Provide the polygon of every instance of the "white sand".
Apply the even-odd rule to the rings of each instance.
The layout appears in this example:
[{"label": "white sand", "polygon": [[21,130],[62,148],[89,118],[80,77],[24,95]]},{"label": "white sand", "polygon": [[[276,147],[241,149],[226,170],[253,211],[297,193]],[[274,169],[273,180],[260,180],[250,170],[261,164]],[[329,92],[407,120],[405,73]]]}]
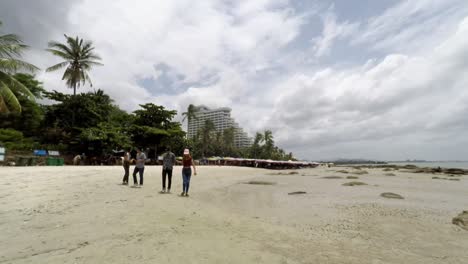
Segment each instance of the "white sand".
[{"label": "white sand", "polygon": [[[452,218],[462,211],[468,209],[468,176],[460,177],[462,181],[434,180],[431,175],[395,172],[396,177],[384,176],[381,169],[368,170],[369,175],[360,175],[358,180],[336,179],[322,179],[323,176],[350,176],[335,171],[343,168],[322,168],[299,170],[297,175],[268,175],[280,171],[232,167],[199,167],[199,176],[193,176],[189,198],[179,197],[181,189],[180,167],[175,168],[173,194],[159,194],[161,187],[161,167],[146,167],[144,188],[132,188],[120,185],[123,169],[119,167],[68,167],[0,168],[0,263],[281,263],[468,263],[468,232],[450,223]],[[405,196],[404,200],[387,199],[379,196],[384,192],[393,192]],[[250,180],[272,181],[277,185],[256,185],[242,184]],[[361,181],[370,185],[348,187],[340,185],[350,181]],[[294,191],[307,191],[302,195],[287,195]]]}]

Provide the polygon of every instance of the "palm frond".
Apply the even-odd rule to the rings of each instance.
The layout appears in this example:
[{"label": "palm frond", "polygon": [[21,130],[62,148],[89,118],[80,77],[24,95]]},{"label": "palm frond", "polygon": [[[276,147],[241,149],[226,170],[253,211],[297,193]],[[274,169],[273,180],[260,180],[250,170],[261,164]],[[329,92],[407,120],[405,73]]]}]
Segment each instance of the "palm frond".
[{"label": "palm frond", "polygon": [[15,90],[13,91],[19,92],[28,97],[29,97],[30,100],[34,100],[34,96],[29,89],[20,82],[18,81],[13,77],[3,72],[0,72],[0,81],[6,85],[10,90],[11,91]]},{"label": "palm frond", "polygon": [[4,100],[3,99],[3,98],[0,94],[0,113],[9,113],[9,110]]},{"label": "palm frond", "polygon": [[2,111],[9,112],[16,112],[20,113],[21,111],[21,106],[18,100],[15,95],[11,90],[4,82],[0,82],[0,96],[2,99]]},{"label": "palm frond", "polygon": [[0,36],[0,43],[5,44],[18,44],[22,43],[21,38],[18,36],[14,34],[5,34]]},{"label": "palm frond", "polygon": [[0,57],[0,70],[6,72],[10,73],[14,73],[18,71],[18,70],[22,70],[32,72],[39,70],[39,68],[31,64],[21,60],[15,59],[1,59]]},{"label": "palm frond", "polygon": [[62,62],[52,66],[46,69],[46,72],[50,72],[55,71],[67,66],[70,63],[67,61],[63,62]]},{"label": "palm frond", "polygon": [[67,46],[61,43],[55,41],[51,41],[48,43],[48,47],[51,49],[57,50],[62,52],[66,54],[72,55],[73,53],[71,49]]},{"label": "palm frond", "polygon": [[9,43],[0,43],[0,55],[1,57],[12,58],[19,56],[28,48],[28,46],[23,44]]},{"label": "palm frond", "polygon": [[69,53],[61,50],[49,48],[45,50],[48,51],[54,55],[55,55],[64,59],[68,60],[72,60],[73,58],[72,54]]},{"label": "palm frond", "polygon": [[101,63],[96,61],[86,60],[87,59],[83,60],[79,60],[79,62],[80,64],[86,66],[84,67],[88,67],[92,65],[98,66],[102,66],[105,65]]}]

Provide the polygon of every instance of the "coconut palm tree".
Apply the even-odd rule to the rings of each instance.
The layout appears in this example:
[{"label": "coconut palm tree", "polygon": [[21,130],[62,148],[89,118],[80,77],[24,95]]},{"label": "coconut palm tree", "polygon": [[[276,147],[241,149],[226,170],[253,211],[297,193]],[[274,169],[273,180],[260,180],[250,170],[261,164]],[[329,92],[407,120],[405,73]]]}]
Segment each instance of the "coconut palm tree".
[{"label": "coconut palm tree", "polygon": [[104,65],[99,62],[101,59],[94,51],[93,45],[91,41],[85,41],[76,37],[74,38],[64,35],[66,39],[66,44],[54,41],[49,42],[47,51],[51,52],[53,54],[65,60],[46,69],[47,72],[56,71],[65,67],[66,67],[62,80],[65,80],[68,87],[73,89],[73,94],[76,95],[76,89],[83,85],[88,81],[92,88],[92,83],[88,73],[93,66],[99,66]]},{"label": "coconut palm tree", "polygon": [[272,131],[268,130],[265,130],[263,136],[264,144],[263,148],[265,157],[269,158],[273,158],[272,157],[274,150],[274,143]]},{"label": "coconut palm tree", "polygon": [[193,119],[197,119],[196,113],[198,112],[198,107],[194,106],[193,104],[189,104],[187,111],[182,113],[183,118],[182,121],[183,122],[187,119],[188,123],[189,122]]},{"label": "coconut palm tree", "polygon": [[[24,51],[29,47],[24,45],[21,39],[17,36],[13,34],[7,34],[5,35],[0,35],[0,113],[21,112],[21,105],[16,96],[19,92],[24,95],[29,99],[34,100],[34,96],[29,89],[13,77],[13,74],[19,71],[26,71],[33,72],[38,69],[37,67],[19,59]],[[0,22],[0,28],[2,25],[1,20]]]},{"label": "coconut palm tree", "polygon": [[212,135],[213,133],[216,129],[214,123],[210,120],[206,120],[204,126],[200,129],[199,133],[201,138],[202,149],[202,153],[204,157],[208,154],[208,150],[211,145],[210,143],[212,140]]}]

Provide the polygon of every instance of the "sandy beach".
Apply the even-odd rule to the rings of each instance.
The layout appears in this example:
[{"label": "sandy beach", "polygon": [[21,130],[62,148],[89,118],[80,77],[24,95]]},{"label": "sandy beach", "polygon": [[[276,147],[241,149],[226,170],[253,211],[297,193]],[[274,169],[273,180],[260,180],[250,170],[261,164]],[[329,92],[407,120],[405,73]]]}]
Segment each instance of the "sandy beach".
[{"label": "sandy beach", "polygon": [[[452,224],[452,218],[468,208],[468,176],[453,176],[460,181],[431,179],[438,175],[376,169],[362,169],[369,173],[363,174],[354,168],[319,168],[290,171],[281,171],[236,167],[198,167],[199,175],[193,176],[189,198],[178,196],[181,189],[180,167],[175,168],[172,194],[161,194],[161,167],[148,165],[145,175],[145,187],[137,188],[120,185],[123,173],[122,167],[50,167],[0,168],[1,181],[0,188],[0,263],[280,263],[465,263],[468,259],[468,231]],[[390,199],[379,196],[387,191],[401,195],[405,199]],[[368,185],[342,186],[353,181],[363,182]],[[288,195],[300,191],[306,194]],[[351,176],[359,179],[345,179]]]}]

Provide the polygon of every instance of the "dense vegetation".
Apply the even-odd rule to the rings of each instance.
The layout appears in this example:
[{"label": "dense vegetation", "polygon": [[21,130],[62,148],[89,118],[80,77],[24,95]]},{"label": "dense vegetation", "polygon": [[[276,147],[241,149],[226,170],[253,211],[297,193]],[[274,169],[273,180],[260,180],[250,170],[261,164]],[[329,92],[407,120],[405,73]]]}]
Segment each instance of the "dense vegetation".
[{"label": "dense vegetation", "polygon": [[[268,159],[292,159],[292,153],[286,154],[274,144],[272,132],[257,133],[254,143],[250,148],[239,149],[234,146],[235,129],[231,128],[221,132],[216,132],[213,124],[209,120],[194,139],[187,139],[180,123],[173,121],[178,112],[150,103],[140,105],[138,110],[129,113],[119,108],[105,92],[98,89],[93,92],[75,93],[78,87],[91,80],[88,74],[92,66],[101,65],[99,56],[95,53],[91,42],[65,36],[68,43],[50,42],[48,51],[65,60],[47,69],[49,72],[65,68],[63,79],[68,87],[73,89],[72,95],[44,89],[34,75],[24,72],[37,70],[36,67],[20,60],[22,51],[26,47],[16,35],[2,35],[0,39],[0,142],[9,150],[30,151],[37,149],[59,150],[64,154],[74,155],[84,153],[89,157],[103,157],[123,149],[139,147],[149,151],[148,156],[152,159],[169,147],[179,156],[186,147],[191,149],[195,158],[215,156],[246,157]],[[188,120],[195,118],[196,107],[190,105],[182,115]],[[37,101],[48,102],[42,104]]]}]

